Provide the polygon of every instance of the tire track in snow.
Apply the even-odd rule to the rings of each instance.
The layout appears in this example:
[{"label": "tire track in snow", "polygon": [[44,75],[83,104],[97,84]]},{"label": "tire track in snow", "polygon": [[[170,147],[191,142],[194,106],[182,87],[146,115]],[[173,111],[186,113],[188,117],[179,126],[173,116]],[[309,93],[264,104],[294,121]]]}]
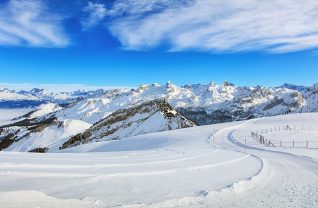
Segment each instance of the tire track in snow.
[{"label": "tire track in snow", "polygon": [[230,164],[245,160],[250,158],[250,155],[244,155],[244,156],[230,160],[229,160],[222,162],[211,164],[182,168],[165,170],[156,171],[134,172],[121,173],[111,174],[87,174],[77,173],[79,174],[69,173],[60,172],[58,173],[44,172],[12,171],[4,170],[0,170],[0,174],[7,174],[24,175],[34,176],[36,175],[41,176],[45,176],[66,177],[123,177],[136,176],[157,175],[176,173],[178,172],[187,171],[199,170],[208,168],[212,168]]},{"label": "tire track in snow", "polygon": [[172,160],[164,160],[152,162],[131,163],[131,164],[120,163],[114,164],[103,164],[83,165],[71,165],[67,164],[61,165],[55,164],[35,163],[37,164],[27,163],[0,163],[0,168],[20,167],[26,168],[24,167],[33,168],[59,168],[74,169],[79,168],[77,169],[86,168],[100,168],[117,167],[138,166],[151,165],[160,164],[175,163],[180,162],[207,157],[217,153],[217,150],[215,150],[211,153],[188,157]]}]

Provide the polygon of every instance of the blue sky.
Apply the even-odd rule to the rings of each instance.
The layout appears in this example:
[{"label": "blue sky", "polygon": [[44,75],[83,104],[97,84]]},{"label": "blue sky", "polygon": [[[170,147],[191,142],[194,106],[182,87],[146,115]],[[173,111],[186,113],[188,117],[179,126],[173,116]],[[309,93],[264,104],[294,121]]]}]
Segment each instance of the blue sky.
[{"label": "blue sky", "polygon": [[179,85],[190,83],[202,83],[230,81],[238,85],[258,85],[277,86],[286,82],[305,85],[310,85],[318,81],[318,52],[318,2],[310,0],[299,1],[293,0],[278,0],[261,2],[254,0],[230,1],[204,0],[114,0],[97,1],[75,0],[71,1],[55,0],[0,0],[0,83],[13,84],[30,83],[35,85],[44,84],[76,84],[106,86],[135,86],[140,84],[157,82],[162,84],[170,80]]}]

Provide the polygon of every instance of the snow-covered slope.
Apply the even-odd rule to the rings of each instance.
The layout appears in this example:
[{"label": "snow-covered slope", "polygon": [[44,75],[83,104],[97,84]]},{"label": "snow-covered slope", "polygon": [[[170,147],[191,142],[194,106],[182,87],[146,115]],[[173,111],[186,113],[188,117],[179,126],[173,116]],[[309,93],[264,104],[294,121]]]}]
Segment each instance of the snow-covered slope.
[{"label": "snow-covered slope", "polygon": [[0,126],[3,125],[10,123],[12,123],[15,118],[22,116],[34,110],[35,109],[29,108],[22,108],[20,109],[0,109]]},{"label": "snow-covered slope", "polygon": [[161,100],[153,100],[155,101],[150,101],[129,109],[118,110],[95,124],[83,133],[75,136],[62,145],[62,149],[94,141],[102,141],[117,140],[128,137],[145,134],[156,132],[178,129],[192,127],[196,124],[184,117],[177,112],[167,103]]},{"label": "snow-covered slope", "polygon": [[55,111],[62,111],[59,106],[51,104],[41,105],[39,109],[16,119],[15,123],[4,126],[0,129],[0,150],[13,151],[33,151],[40,152],[53,151],[95,141],[113,140],[121,139],[126,137],[168,130],[177,129],[195,126],[193,122],[184,117],[177,112],[167,103],[161,100],[153,100],[155,101],[146,102],[134,107],[119,110],[113,113],[96,123],[91,128],[91,124],[79,119],[60,119],[56,117]]},{"label": "snow-covered slope", "polygon": [[57,104],[51,103],[46,103],[48,104],[43,104],[39,106],[37,110],[31,112],[27,115],[24,115],[25,118],[31,119],[43,116],[57,111],[62,109],[62,107]]},{"label": "snow-covered slope", "polygon": [[77,120],[64,120],[63,122],[53,121],[45,127],[40,126],[31,128],[30,127],[26,128],[19,128],[15,127],[9,128],[5,128],[4,130],[17,128],[18,133],[15,134],[14,142],[4,150],[8,151],[18,151],[23,152],[32,151],[36,152],[57,151],[61,145],[69,139],[69,137],[77,134],[83,132],[84,129],[90,128],[91,125],[83,121]]}]

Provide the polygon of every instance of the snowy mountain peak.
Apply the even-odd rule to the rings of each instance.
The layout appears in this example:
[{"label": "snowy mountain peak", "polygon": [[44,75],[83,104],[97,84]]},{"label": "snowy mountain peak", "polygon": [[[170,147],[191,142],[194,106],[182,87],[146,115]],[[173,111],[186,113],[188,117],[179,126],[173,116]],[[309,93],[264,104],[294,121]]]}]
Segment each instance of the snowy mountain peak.
[{"label": "snowy mountain peak", "polygon": [[156,83],[154,83],[150,86],[155,87],[160,87],[160,84]]},{"label": "snowy mountain peak", "polygon": [[43,93],[45,90],[44,89],[34,88],[30,90],[31,93],[38,94],[43,94]]},{"label": "snowy mountain peak", "polygon": [[318,90],[318,83],[314,84],[314,85],[310,87],[311,90],[317,92]]},{"label": "snowy mountain peak", "polygon": [[178,93],[179,91],[179,87],[171,83],[171,81],[170,81],[166,84],[167,92],[168,93]]},{"label": "snowy mountain peak", "polygon": [[166,83],[166,87],[169,88],[175,88],[178,86],[174,85],[170,80]]},{"label": "snowy mountain peak", "polygon": [[143,84],[139,86],[136,91],[140,93],[146,90],[147,88],[148,90],[149,85]]},{"label": "snowy mountain peak", "polygon": [[214,89],[216,87],[216,83],[212,81],[211,81],[208,86],[209,89]]}]

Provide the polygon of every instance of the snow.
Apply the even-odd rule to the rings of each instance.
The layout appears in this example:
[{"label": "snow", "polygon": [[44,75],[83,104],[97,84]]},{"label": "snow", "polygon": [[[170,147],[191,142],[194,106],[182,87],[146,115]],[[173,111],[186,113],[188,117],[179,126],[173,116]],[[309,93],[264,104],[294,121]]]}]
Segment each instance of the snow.
[{"label": "snow", "polygon": [[[80,119],[92,124],[120,109],[130,108],[143,102],[158,99],[165,99],[173,108],[204,109],[208,113],[212,113],[217,110],[227,110],[231,112],[239,111],[243,109],[245,112],[249,111],[257,117],[277,115],[282,114],[290,110],[295,113],[300,112],[304,112],[317,111],[315,103],[317,102],[318,96],[314,91],[314,87],[307,91],[299,91],[281,87],[277,88],[253,87],[240,87],[226,82],[222,84],[211,83],[208,85],[188,85],[180,87],[169,82],[165,85],[161,86],[157,84],[147,85],[140,85],[138,89],[129,92],[125,91],[118,91],[87,99],[81,101],[71,107],[59,112],[56,116],[60,119]],[[265,110],[265,108],[277,100],[282,102]]]},{"label": "snow", "polygon": [[[184,109],[176,109],[181,112],[188,118],[193,120],[199,124],[203,124],[244,119],[254,117],[272,116],[289,112],[295,113],[300,112],[308,112],[318,110],[316,106],[318,94],[315,90],[315,86],[299,92],[298,91],[282,87],[277,88],[253,87],[239,87],[226,82],[222,84],[211,83],[207,85],[198,84],[179,87],[170,82],[163,86],[157,84],[147,85],[141,85],[138,89],[130,91],[124,90],[118,90],[85,92],[51,93],[45,90],[37,89],[26,91],[14,92],[21,95],[33,95],[37,97],[42,101],[44,99],[54,102],[41,105],[38,110],[31,114],[29,118],[39,121],[47,120],[48,116],[56,117],[58,122],[63,122],[69,120],[79,120],[91,125],[95,124],[118,110],[127,109],[134,107],[142,103],[156,99],[161,99],[166,101],[175,108],[186,108]],[[142,124],[142,119],[133,123],[128,128],[122,128],[104,140],[115,139],[147,133],[179,128],[178,123],[172,120],[171,125],[165,121],[159,114],[155,114]],[[57,95],[68,95],[72,98],[84,98],[67,106],[62,108],[55,104]],[[60,140],[60,133],[62,129],[55,130],[51,128],[46,130],[51,132],[49,141],[53,136],[53,132],[57,132],[56,139]],[[16,150],[28,150],[28,148],[15,147]],[[169,113],[175,114],[178,112],[173,110]],[[5,92],[13,92],[9,90],[2,90]],[[80,133],[87,129],[81,129]],[[49,138],[42,138],[45,141]],[[46,143],[40,145],[43,146],[48,144]],[[51,140],[50,144],[55,143]],[[88,125],[82,125],[83,128]],[[41,140],[40,136],[37,140]]]},{"label": "snow", "polygon": [[30,108],[14,109],[1,109],[0,107],[0,125],[2,125],[7,124],[12,122],[11,120],[15,118],[19,117],[28,113],[32,111],[34,109]]},{"label": "snow", "polygon": [[0,90],[0,100],[38,100],[38,98],[37,97],[30,94],[27,94],[17,93],[13,90],[3,89],[5,90]]},{"label": "snow", "polygon": [[[198,196],[211,191],[225,188],[235,183],[258,175],[262,167],[262,161],[256,157],[233,151],[217,149],[209,141],[211,133],[222,127],[234,124],[225,124],[212,127],[208,126],[196,128],[157,133],[129,138],[118,141],[94,143],[68,149],[58,153],[35,154],[4,152],[0,153],[0,168],[1,172],[0,183],[1,191],[6,193],[11,191],[32,190],[42,192],[50,197],[68,199],[82,199],[83,203],[87,203],[86,198],[97,200],[106,207],[118,205],[138,203],[140,200],[144,203],[156,203],[185,196]],[[75,153],[77,152],[89,152],[87,153]],[[242,165],[245,169],[239,169]]]},{"label": "snow", "polygon": [[[29,123],[28,119],[34,119],[30,122],[41,122],[32,127],[32,123],[25,126],[10,127],[4,128],[5,131],[1,132],[1,137],[8,136],[9,128],[14,128],[13,134],[14,142],[4,150],[9,151],[30,151],[39,148],[44,148],[49,151],[53,151],[64,148],[90,142],[116,140],[148,133],[157,132],[182,128],[196,126],[193,122],[187,119],[172,109],[168,104],[163,101],[152,101],[147,103],[143,103],[135,108],[125,109],[115,112],[106,118],[98,122],[93,125],[82,120],[78,119],[56,119],[54,112],[60,113],[62,108],[55,104],[50,103],[41,105],[38,109],[21,118],[19,122]],[[74,138],[75,134],[78,137]],[[84,133],[81,135],[77,134]]]},{"label": "snow", "polygon": [[[257,120],[252,124],[233,133],[237,141],[241,143],[245,143],[245,139],[247,139],[247,145],[252,147],[275,151],[284,152],[298,155],[313,158],[318,159],[318,128],[316,124],[318,123],[318,113],[305,113],[301,114],[297,114],[285,115],[267,118],[262,118]],[[261,144],[251,137],[251,131],[256,132],[262,135],[273,143],[275,147],[267,147]],[[288,130],[283,130],[287,127],[288,125]],[[307,144],[308,140],[308,148],[306,148]],[[294,142],[294,148],[292,147]],[[279,145],[282,144],[282,147]]]},{"label": "snow", "polygon": [[62,109],[63,108],[58,105],[53,103],[46,103],[48,104],[43,104],[39,106],[35,112],[31,114],[28,118],[31,119],[46,115],[50,113],[52,113]]},{"label": "snow", "polygon": [[127,89],[114,89],[104,90],[102,89],[90,91],[84,90],[70,91],[64,90],[66,91],[55,91],[35,88],[30,90],[19,90],[21,91],[14,90],[10,90],[6,88],[0,90],[0,104],[1,108],[23,108],[30,107],[34,108],[39,106],[41,104],[48,103],[71,104],[78,100],[89,98],[98,97],[106,95],[109,93],[114,94],[122,93],[127,91]]},{"label": "snow", "polygon": [[64,120],[61,124],[57,124],[49,126],[42,131],[38,132],[31,132],[28,137],[23,137],[18,141],[13,143],[12,145],[5,149],[5,151],[28,151],[32,150],[36,148],[50,148],[49,151],[57,151],[60,146],[69,139],[69,137],[83,132],[83,129],[91,128],[91,125],[83,121],[79,120]]},{"label": "snow", "polygon": [[[72,208],[74,207],[79,208],[91,208],[96,207],[91,204],[87,203],[84,203],[83,201],[76,199],[58,199],[47,195],[42,192],[36,191],[31,191],[33,190],[29,191],[20,191],[4,192],[0,194],[0,201],[5,208],[10,208],[35,207],[34,203],[34,199],[36,199],[36,207],[57,208],[57,207]],[[17,195],[19,198],[18,202],[17,199]]]},{"label": "snow", "polygon": [[[0,152],[0,200],[3,207],[128,207],[132,208],[151,207],[242,207],[318,207],[318,165],[316,157],[300,156],[292,147],[287,153],[277,148],[270,148],[256,144],[250,137],[250,132],[281,125],[300,126],[309,126],[317,123],[318,113],[288,115],[237,122],[205,126],[155,133],[127,138],[117,141],[110,141],[86,144],[54,153],[39,154],[15,152]],[[275,135],[280,138],[284,132]],[[317,151],[313,155],[318,155],[317,149],[310,149]],[[247,138],[247,146],[243,143]],[[301,151],[307,152],[308,148]],[[293,132],[285,132],[289,135]]]}]

